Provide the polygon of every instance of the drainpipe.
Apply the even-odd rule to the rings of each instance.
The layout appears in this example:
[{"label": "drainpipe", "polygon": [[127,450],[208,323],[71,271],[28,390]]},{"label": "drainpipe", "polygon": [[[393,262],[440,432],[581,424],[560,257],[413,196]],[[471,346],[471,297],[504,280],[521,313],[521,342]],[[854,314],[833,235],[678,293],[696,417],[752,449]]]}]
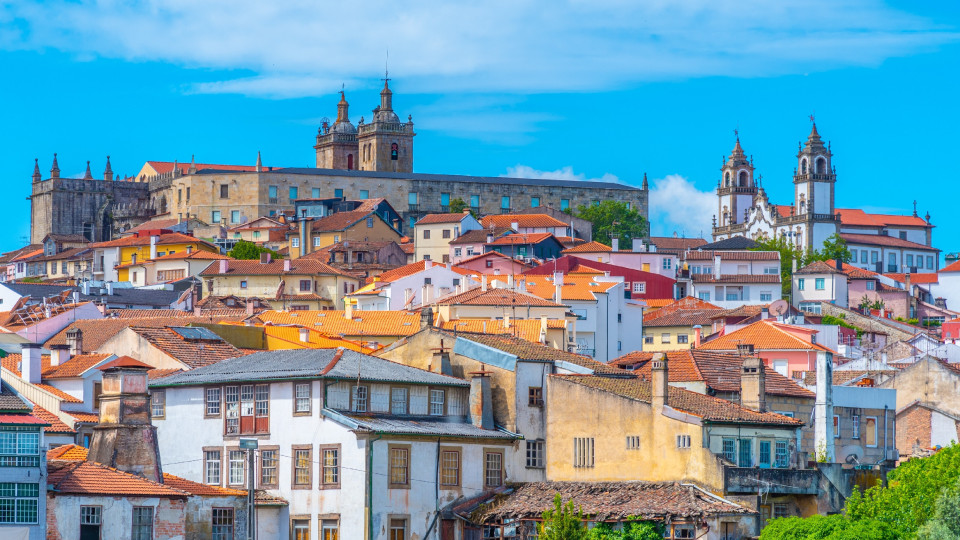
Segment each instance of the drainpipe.
[{"label": "drainpipe", "polygon": [[382,434],[373,439],[370,440],[367,446],[367,518],[368,540],[374,540],[374,532],[372,526],[372,500],[373,496],[372,489],[372,474],[373,452],[373,443],[381,439],[382,439]]},{"label": "drainpipe", "polygon": [[884,407],[884,454],[883,459],[885,462],[888,458],[888,409],[886,405]]},{"label": "drainpipe", "polygon": [[439,516],[439,484],[440,462],[440,451],[441,439],[437,438],[436,463],[435,492],[435,512],[434,517],[424,534],[424,539],[429,538],[431,532]]}]

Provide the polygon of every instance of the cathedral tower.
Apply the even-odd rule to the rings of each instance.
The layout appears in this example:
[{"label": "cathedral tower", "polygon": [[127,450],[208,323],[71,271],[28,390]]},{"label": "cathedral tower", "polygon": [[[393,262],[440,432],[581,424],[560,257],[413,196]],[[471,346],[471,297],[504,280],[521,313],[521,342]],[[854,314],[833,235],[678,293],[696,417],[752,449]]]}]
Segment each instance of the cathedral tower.
[{"label": "cathedral tower", "polygon": [[758,192],[755,181],[752,160],[748,160],[741,146],[738,135],[737,134],[736,143],[731,155],[725,162],[721,170],[721,178],[718,184],[717,192],[718,196],[718,225],[722,227],[745,223],[747,211],[753,204],[754,198]]},{"label": "cathedral tower", "polygon": [[392,92],[388,87],[388,77],[380,94],[382,103],[373,111],[374,115],[371,123],[365,125],[362,118],[358,127],[360,160],[359,170],[409,173],[413,171],[413,140],[414,134],[412,117],[408,117],[408,122],[402,123],[392,107]]},{"label": "cathedral tower", "polygon": [[357,168],[358,146],[357,129],[349,120],[348,110],[349,106],[341,90],[341,99],[338,105],[337,119],[332,128],[325,121],[318,131],[316,148],[316,168],[343,169],[351,170]]},{"label": "cathedral tower", "polygon": [[835,212],[835,191],[836,175],[832,163],[832,153],[828,145],[824,144],[813,121],[811,132],[806,142],[797,153],[798,165],[794,175],[795,193],[794,206],[797,218],[805,222],[797,232],[803,234],[797,243],[810,248],[822,246],[824,241],[839,230],[839,222]]}]

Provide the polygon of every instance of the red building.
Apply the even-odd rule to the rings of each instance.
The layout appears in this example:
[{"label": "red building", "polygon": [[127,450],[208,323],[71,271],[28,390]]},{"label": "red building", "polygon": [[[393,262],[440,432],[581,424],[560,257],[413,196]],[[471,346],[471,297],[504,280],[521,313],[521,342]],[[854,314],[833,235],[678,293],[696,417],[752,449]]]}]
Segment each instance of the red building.
[{"label": "red building", "polygon": [[580,271],[591,269],[603,272],[609,272],[610,276],[624,277],[625,289],[631,291],[631,299],[675,299],[675,286],[676,280],[657,274],[590,260],[568,255],[559,258],[554,261],[548,261],[538,267],[528,270],[523,274],[536,275],[548,275],[558,272],[568,275]]}]

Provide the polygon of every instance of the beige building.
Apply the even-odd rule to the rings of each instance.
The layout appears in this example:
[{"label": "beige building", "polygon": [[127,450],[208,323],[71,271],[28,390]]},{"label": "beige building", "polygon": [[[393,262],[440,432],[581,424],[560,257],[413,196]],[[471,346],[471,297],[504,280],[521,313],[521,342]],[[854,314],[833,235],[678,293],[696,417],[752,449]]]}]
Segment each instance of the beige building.
[{"label": "beige building", "polygon": [[445,263],[450,262],[450,243],[464,233],[482,228],[480,224],[467,210],[462,213],[430,214],[425,216],[416,222],[414,231],[415,251],[414,257],[415,261],[428,260]]},{"label": "beige building", "polygon": [[231,260],[227,256],[207,251],[195,251],[191,250],[170,253],[140,262],[121,265],[127,272],[133,286],[138,287],[176,281],[198,275],[217,260]]},{"label": "beige building", "polygon": [[347,242],[399,242],[402,237],[398,231],[373,210],[359,210],[347,212],[339,212],[316,220],[306,219],[298,222],[300,226],[295,235],[291,235],[289,242],[290,258],[297,258],[336,244]]},{"label": "beige building", "polygon": [[342,304],[343,296],[359,288],[358,278],[340,271],[320,261],[305,259],[272,261],[266,256],[261,261],[239,260],[221,260],[201,272],[200,276],[205,283],[205,294],[219,296],[257,297],[267,300],[275,310],[311,310],[334,309]]}]

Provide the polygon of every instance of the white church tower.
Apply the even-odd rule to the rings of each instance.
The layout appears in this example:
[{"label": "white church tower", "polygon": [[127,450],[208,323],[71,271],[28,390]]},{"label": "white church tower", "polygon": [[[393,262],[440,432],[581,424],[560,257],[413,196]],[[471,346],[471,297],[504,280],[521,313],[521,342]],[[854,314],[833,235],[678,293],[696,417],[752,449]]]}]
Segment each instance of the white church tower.
[{"label": "white church tower", "polygon": [[737,134],[736,143],[731,155],[725,162],[721,170],[721,178],[717,186],[718,202],[718,224],[720,228],[743,224],[747,219],[747,213],[754,203],[754,198],[757,194],[757,187],[755,183],[752,160],[748,160],[741,146],[738,135]]},{"label": "white church tower", "polygon": [[832,153],[829,146],[825,146],[817,130],[814,122],[811,131],[806,142],[797,154],[798,164],[794,176],[795,191],[794,210],[798,221],[802,220],[802,225],[797,229],[803,236],[797,243],[802,246],[819,248],[827,238],[839,231],[839,222],[835,212],[835,190],[836,176],[832,161]]}]

